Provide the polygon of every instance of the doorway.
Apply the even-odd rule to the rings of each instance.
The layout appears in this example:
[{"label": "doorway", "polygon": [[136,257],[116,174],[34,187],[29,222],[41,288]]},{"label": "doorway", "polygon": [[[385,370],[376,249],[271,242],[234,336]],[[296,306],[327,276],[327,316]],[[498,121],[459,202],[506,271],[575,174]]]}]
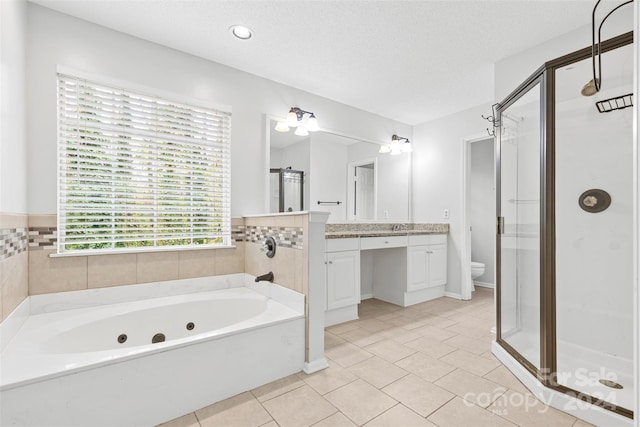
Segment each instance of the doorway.
[{"label": "doorway", "polygon": [[[493,136],[484,134],[468,138],[464,140],[463,160],[464,164],[463,196],[464,216],[464,251],[462,273],[461,299],[467,300],[472,298],[475,285],[494,289],[495,261],[495,220],[496,216],[495,181],[495,142]],[[472,279],[472,262],[484,264],[484,272],[477,277]],[[474,274],[478,269],[473,269]]]},{"label": "doorway", "polygon": [[348,164],[349,183],[347,191],[348,193],[348,219],[356,221],[371,221],[376,220],[377,200],[376,194],[377,182],[377,159],[371,159],[358,162],[353,162]]}]

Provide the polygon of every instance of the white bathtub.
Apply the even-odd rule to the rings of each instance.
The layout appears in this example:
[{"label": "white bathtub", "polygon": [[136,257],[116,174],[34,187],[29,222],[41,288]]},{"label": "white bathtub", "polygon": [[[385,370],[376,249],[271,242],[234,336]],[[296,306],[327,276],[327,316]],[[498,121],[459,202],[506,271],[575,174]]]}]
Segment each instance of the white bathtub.
[{"label": "white bathtub", "polygon": [[[30,297],[1,325],[2,349],[0,356],[0,425],[39,426],[103,425],[108,426],[152,426],[301,370],[304,363],[304,296],[274,284],[253,282],[253,275],[233,275],[63,293]],[[153,337],[163,333],[165,341],[152,343]]]}]

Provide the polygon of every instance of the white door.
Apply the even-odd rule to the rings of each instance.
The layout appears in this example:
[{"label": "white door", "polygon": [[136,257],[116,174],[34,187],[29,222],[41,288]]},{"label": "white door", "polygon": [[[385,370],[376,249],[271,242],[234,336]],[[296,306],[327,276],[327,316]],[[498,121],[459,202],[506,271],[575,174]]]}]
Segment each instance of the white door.
[{"label": "white door", "polygon": [[355,167],[355,212],[356,220],[370,220],[375,219],[374,206],[375,185],[373,164]]}]

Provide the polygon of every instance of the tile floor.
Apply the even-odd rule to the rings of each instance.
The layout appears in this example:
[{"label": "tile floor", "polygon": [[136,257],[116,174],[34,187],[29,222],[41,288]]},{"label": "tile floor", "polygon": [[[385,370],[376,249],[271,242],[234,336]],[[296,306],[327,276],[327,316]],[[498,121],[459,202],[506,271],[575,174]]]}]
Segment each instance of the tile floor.
[{"label": "tile floor", "polygon": [[377,300],[364,300],[358,310],[361,319],[327,328],[325,336],[325,352],[331,368],[310,375],[296,374],[198,410],[162,425],[166,427],[222,426],[226,427],[367,426],[409,427],[414,426],[464,427],[499,426],[585,427],[590,425],[567,414],[546,406],[535,399],[515,377],[494,358],[490,351],[490,344],[494,337],[490,330],[494,323],[493,294],[491,289],[477,288],[472,301],[461,301],[445,297],[406,308],[400,307]]}]

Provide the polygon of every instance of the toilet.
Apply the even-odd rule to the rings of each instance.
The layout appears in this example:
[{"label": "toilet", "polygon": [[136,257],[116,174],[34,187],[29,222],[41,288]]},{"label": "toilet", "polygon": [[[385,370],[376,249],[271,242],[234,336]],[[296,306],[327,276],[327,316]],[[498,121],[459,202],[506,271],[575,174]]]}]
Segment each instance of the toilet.
[{"label": "toilet", "polygon": [[485,265],[484,263],[476,262],[471,262],[471,276],[472,280],[477,278],[483,274],[485,270]]}]

